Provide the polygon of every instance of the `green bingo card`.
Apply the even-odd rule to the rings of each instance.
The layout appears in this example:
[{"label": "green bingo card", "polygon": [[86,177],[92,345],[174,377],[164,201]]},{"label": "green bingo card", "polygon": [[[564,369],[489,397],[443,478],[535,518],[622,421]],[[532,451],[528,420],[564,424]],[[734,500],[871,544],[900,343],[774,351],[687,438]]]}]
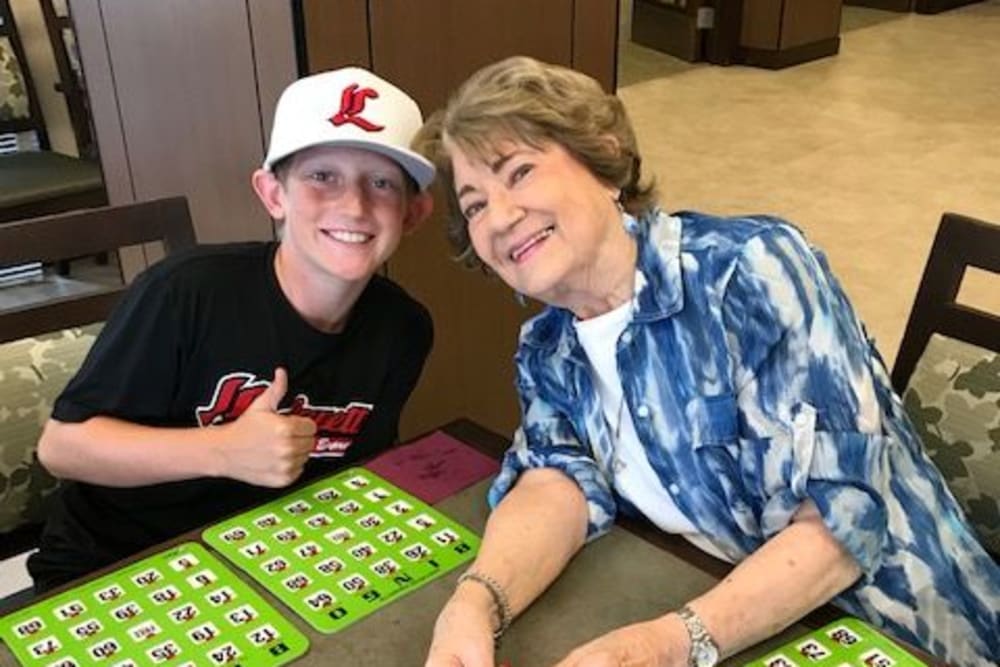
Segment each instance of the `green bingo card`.
[{"label": "green bingo card", "polygon": [[792,641],[769,653],[762,659],[749,663],[749,667],[924,667],[924,663],[894,643],[889,638],[857,619],[845,617],[830,624],[821,629]]},{"label": "green bingo card", "polygon": [[202,539],[236,564],[320,632],[333,633],[393,601],[398,596],[473,559],[480,541],[472,532],[373,473],[361,468],[351,468],[205,530]]},{"label": "green bingo card", "polygon": [[309,640],[281,616],[231,570],[197,543],[186,543],[131,564],[119,570],[0,618],[0,636],[24,666],[67,667],[97,664],[115,667],[162,665],[181,667],[224,665],[246,667],[283,665],[307,652]]}]

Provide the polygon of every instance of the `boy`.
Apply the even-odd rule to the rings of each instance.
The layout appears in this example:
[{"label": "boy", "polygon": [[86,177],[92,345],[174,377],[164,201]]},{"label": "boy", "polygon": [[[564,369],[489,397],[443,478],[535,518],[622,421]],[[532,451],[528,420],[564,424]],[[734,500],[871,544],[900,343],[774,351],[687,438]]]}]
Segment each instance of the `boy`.
[{"label": "boy", "polygon": [[396,439],[400,411],[416,383],[433,340],[432,324],[426,309],[378,272],[403,236],[429,215],[433,203],[426,189],[435,176],[432,164],[407,148],[422,121],[420,109],[405,93],[361,68],[346,68],[307,77],[288,86],[278,103],[266,161],[251,177],[253,188],[270,215],[281,222],[280,242],[206,246],[167,258],[138,277],[106,325],[82,367],[58,399],[39,443],[39,459],[54,475],[67,479],[54,499],[38,552],[27,563],[39,593],[169,538],[275,496],[293,482],[324,474],[390,446]]}]

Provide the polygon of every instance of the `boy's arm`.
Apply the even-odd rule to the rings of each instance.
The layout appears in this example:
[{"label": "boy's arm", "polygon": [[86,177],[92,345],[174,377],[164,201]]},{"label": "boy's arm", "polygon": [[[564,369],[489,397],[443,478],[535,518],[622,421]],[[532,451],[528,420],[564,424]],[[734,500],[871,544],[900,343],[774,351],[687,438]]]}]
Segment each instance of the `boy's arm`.
[{"label": "boy's arm", "polygon": [[181,428],[149,427],[105,416],[97,416],[78,423],[48,420],[39,444],[38,455],[43,465],[55,476],[108,486],[130,487],[202,477],[226,477],[261,486],[284,487],[299,477],[314,445],[315,423],[309,418],[278,414],[276,410],[288,387],[285,369],[276,369],[274,381],[235,421],[220,426]]}]

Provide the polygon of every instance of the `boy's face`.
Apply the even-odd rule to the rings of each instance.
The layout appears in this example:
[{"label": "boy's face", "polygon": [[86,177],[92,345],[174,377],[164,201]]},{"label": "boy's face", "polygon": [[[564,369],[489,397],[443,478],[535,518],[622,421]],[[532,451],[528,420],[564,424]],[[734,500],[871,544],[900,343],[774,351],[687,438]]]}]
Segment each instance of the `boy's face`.
[{"label": "boy's face", "polygon": [[412,192],[402,168],[392,159],[368,150],[338,146],[318,146],[303,150],[293,156],[282,181],[273,174],[259,169],[253,176],[254,187],[271,216],[284,221],[283,257],[300,264],[300,269],[346,282],[367,281],[395,251],[403,234],[412,229],[430,213],[430,194]]}]

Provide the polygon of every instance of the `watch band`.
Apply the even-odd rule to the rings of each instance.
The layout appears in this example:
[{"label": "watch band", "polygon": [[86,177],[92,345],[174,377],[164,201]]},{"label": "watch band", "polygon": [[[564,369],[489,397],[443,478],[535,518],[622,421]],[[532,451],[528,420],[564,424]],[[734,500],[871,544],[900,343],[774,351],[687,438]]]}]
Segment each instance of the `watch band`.
[{"label": "watch band", "polygon": [[689,606],[685,605],[676,611],[684,624],[690,638],[690,649],[688,661],[689,667],[715,667],[719,661],[719,648],[699,616]]}]

